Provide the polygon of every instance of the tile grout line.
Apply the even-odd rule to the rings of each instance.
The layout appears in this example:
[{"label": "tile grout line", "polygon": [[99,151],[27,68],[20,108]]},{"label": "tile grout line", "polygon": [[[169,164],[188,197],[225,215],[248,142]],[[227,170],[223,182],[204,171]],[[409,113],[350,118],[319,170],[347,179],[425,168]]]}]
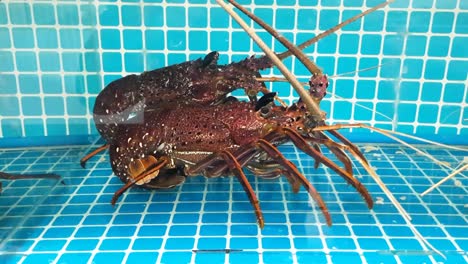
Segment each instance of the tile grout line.
[{"label": "tile grout line", "polygon": [[[175,213],[176,215],[176,206],[178,205],[180,197],[181,189],[180,189],[176,192],[176,196],[173,207],[170,213],[170,216],[168,222],[168,226],[167,226],[165,234],[162,236],[161,251],[164,251],[166,244],[167,241],[169,237],[170,229],[173,224],[172,225]],[[160,253],[157,258],[156,263],[163,263],[161,262],[163,255],[163,253]]]},{"label": "tile grout line", "polygon": [[[17,50],[14,44],[14,40],[13,29],[14,26],[12,22],[12,14],[10,14],[10,11],[6,6],[5,9],[7,20],[7,27],[9,32],[9,36],[11,40],[12,44],[10,49],[12,54],[16,56],[17,52]],[[21,98],[22,100],[22,95],[20,92],[20,88],[17,84],[16,91],[15,97],[16,96],[18,100],[19,116],[14,118],[16,119],[19,117],[21,125],[21,135],[22,137],[26,136],[25,132],[24,123],[24,119],[22,103]],[[20,77],[20,72],[18,69],[18,65],[15,57],[12,59],[13,67],[13,75],[14,73],[16,83],[19,84]],[[3,131],[3,121],[2,123],[2,134],[6,134],[6,131]],[[1,118],[4,119],[4,117]]]},{"label": "tile grout line", "polygon": [[[38,237],[34,238],[34,242],[31,245],[26,252],[26,256],[33,252],[35,247],[41,240],[41,239],[48,229],[52,224],[53,220],[57,218],[58,214],[55,214]],[[38,159],[42,158],[48,152],[43,152],[35,161],[27,167],[26,171],[27,171],[36,163]],[[24,218],[22,223],[25,223],[33,214],[36,210],[33,210],[28,213],[27,217]],[[46,196],[40,198],[38,202],[36,202],[36,205],[40,206],[48,197]],[[53,190],[55,190],[57,186],[57,184],[52,188],[50,189],[48,194],[51,194]],[[23,263],[24,260],[25,262],[25,257],[24,257],[17,263]],[[67,155],[65,154],[62,158],[57,161],[56,164]],[[10,235],[13,236],[13,233]],[[35,185],[37,185],[37,181]]]},{"label": "tile grout line", "polygon": [[[3,237],[1,242],[0,240],[0,248],[4,248],[4,245],[8,242],[7,240],[11,238],[14,234],[15,233],[9,233],[4,239]],[[5,168],[7,168],[11,165],[23,155],[28,151],[24,150],[15,158],[13,159],[12,160],[8,165],[7,163]],[[23,199],[17,199],[17,201],[8,209],[7,210],[4,215],[8,215],[11,210],[15,208],[20,202]],[[23,170],[23,172],[28,170],[28,169],[32,164],[31,164]],[[10,185],[4,186],[6,185],[3,185],[3,189],[7,189],[9,186]],[[21,223],[19,223],[14,227],[19,227]],[[28,219],[23,219],[22,223],[26,221]],[[34,158],[36,159],[40,158],[43,154],[38,157]],[[36,183],[33,185],[35,186],[38,184]],[[26,195],[22,195],[23,198]],[[32,163],[34,164],[35,162]]]},{"label": "tile grout line", "polygon": [[[419,179],[426,178],[432,179],[432,177],[424,173],[427,171],[427,166],[423,168],[419,166],[420,162],[412,157],[407,151],[407,149],[399,147],[392,146],[389,148],[380,148],[380,152],[384,154],[378,158],[373,157],[370,160],[371,164],[374,161],[379,161],[379,159],[384,158],[383,161],[387,161],[385,165],[378,165],[386,169],[386,167],[393,168],[399,164],[408,160],[407,164],[408,163],[414,164],[418,164],[417,168],[419,172],[423,170],[424,176],[419,177],[418,175],[415,179]],[[66,251],[66,243],[61,250],[53,251],[41,251],[40,253],[49,254],[57,254],[56,261],[58,261],[63,254],[68,253],[92,253],[88,250],[83,251],[75,250]],[[295,160],[299,163],[301,171],[307,166],[304,166],[302,157],[296,148],[292,148],[293,152],[288,151],[284,152],[290,155],[295,153],[296,159],[291,159],[292,161]],[[204,187],[203,191],[193,191],[190,193],[202,193],[205,197],[208,191],[209,183],[205,181],[204,183],[192,182],[194,183],[189,182],[187,186],[202,186]],[[71,155],[75,155],[76,149],[69,149],[66,155],[64,155],[57,161],[55,161],[55,164],[51,170],[60,163]],[[403,150],[405,155],[400,157],[407,157],[404,159],[397,159],[394,161],[388,153],[398,151]],[[380,212],[372,213],[374,218],[377,222],[381,222],[374,216],[377,214],[380,216],[394,216],[396,212],[388,211]],[[283,205],[286,198],[287,199],[285,191],[284,181],[281,178],[281,182],[276,184],[281,184],[280,188],[282,192]],[[337,240],[341,238],[348,238],[350,237],[337,234],[326,235],[326,238]],[[332,192],[327,192],[327,194],[337,195],[337,191],[343,192],[338,188],[343,188],[343,185],[339,185],[335,184]],[[134,234],[129,236],[124,235],[117,237],[112,235],[112,239],[120,239],[118,238],[127,239],[133,237],[138,233],[136,231]],[[331,180],[328,170],[325,170],[325,174],[329,181],[321,181],[319,182],[322,186]],[[432,240],[445,240],[448,236],[441,237],[437,236],[426,237]],[[453,156],[456,152],[452,153],[452,152],[443,150],[443,152],[437,155],[444,156],[448,156],[443,153],[447,153],[455,158],[460,156]],[[300,251],[309,252],[323,252],[323,249],[304,249]],[[346,253],[350,253],[355,252],[355,250],[347,249],[340,249],[336,252]],[[233,181],[232,176],[229,180],[230,188],[231,189],[230,194],[232,196],[233,193],[238,193],[232,190],[233,186]],[[187,250],[165,250],[161,248],[159,252],[184,252]],[[367,236],[357,236],[357,238],[370,239],[378,237],[371,235]],[[53,148],[44,148],[46,151],[42,154],[43,157],[48,155]],[[97,162],[89,174],[93,174],[96,169],[98,169],[100,162]],[[339,225],[343,227],[351,224],[355,225],[352,223],[346,217],[347,221]],[[361,248],[362,253],[368,253],[372,254],[375,253],[375,250],[366,250]],[[77,186],[77,190],[81,187],[88,186],[88,183],[84,181]],[[299,210],[297,211],[293,211],[303,214],[310,214],[310,211],[306,210]],[[44,241],[49,241],[60,240],[60,238],[54,238],[52,237],[50,238],[41,239]],[[406,225],[398,224],[382,224],[385,226],[398,226],[403,227]],[[115,253],[119,252],[119,250],[105,250],[105,253]],[[128,252],[140,252],[142,253],[146,251],[144,249],[140,250],[131,250]],[[72,225],[60,225],[60,227],[68,228],[71,227],[77,227]],[[258,193],[258,185],[259,183],[257,178],[254,178],[256,183],[256,190]],[[125,214],[131,215],[131,212],[125,213],[120,213],[119,211],[118,216],[127,215]],[[279,235],[275,236],[267,235],[270,237],[284,238],[284,235]],[[302,238],[307,238],[308,236],[304,235],[300,236],[300,235],[297,236],[293,235],[293,237]],[[379,238],[384,238],[388,237],[384,231]],[[351,212],[354,214],[367,215],[363,212],[353,212],[355,211]],[[440,214],[443,215],[459,215],[460,211],[456,211],[456,214]],[[128,224],[111,224],[114,226],[124,226]],[[465,227],[462,225],[450,225],[450,227]],[[27,152],[20,152],[21,155],[16,157],[17,160],[19,158]],[[67,212],[66,216],[76,216],[81,214],[68,214]],[[426,225],[424,227],[436,227],[439,225]],[[41,159],[36,157],[36,162],[33,164],[43,164],[41,163],[36,163]],[[357,226],[364,227],[365,224],[356,223]],[[183,226],[183,224],[171,224],[171,226]],[[411,168],[404,166],[401,170],[407,170]],[[422,216],[426,214],[422,213],[415,213],[414,215],[418,215]],[[363,261],[369,262],[371,258],[367,257]],[[428,151],[433,150],[437,150],[437,148],[427,148]],[[339,206],[341,207],[344,205],[337,199]],[[73,203],[73,205],[82,205],[85,203]],[[238,212],[250,212],[252,211],[246,210],[241,210]],[[92,206],[88,209],[88,213],[92,211]],[[294,248],[294,243],[292,243],[290,250]],[[176,192],[178,196],[182,190],[180,190]],[[50,222],[47,226],[54,227]],[[289,216],[286,212],[286,219],[289,219]],[[44,235],[48,230],[47,228],[43,232]],[[152,199],[146,201],[146,203],[150,203]],[[151,236],[155,238],[160,238],[160,236]],[[229,203],[230,204],[233,202],[231,197]],[[290,212],[286,206],[285,210],[290,213]],[[398,171],[401,178],[401,173],[398,168]],[[65,204],[60,210],[64,210]],[[155,226],[163,226],[163,224],[159,224]],[[105,189],[101,189],[100,192],[102,193]],[[181,236],[183,237],[190,238],[190,236]],[[267,252],[274,252],[271,250],[267,250]],[[109,186],[117,185],[113,183]],[[89,186],[97,185],[95,184],[90,184]],[[32,251],[35,253],[39,253],[38,251]],[[383,175],[384,176],[394,178],[394,177]],[[335,213],[340,211],[333,210]],[[417,186],[423,186],[421,183]],[[223,193],[221,190],[217,193]],[[97,202],[96,200],[92,203],[94,204]],[[283,213],[286,211],[277,211]],[[140,219],[140,224],[142,223],[142,219]],[[417,185],[411,184],[412,187]],[[311,202],[308,196],[308,200],[307,201]],[[82,149],[81,145],[78,149]],[[275,193],[275,191],[271,191],[271,193]],[[404,194],[408,195],[408,193],[400,193]],[[305,199],[303,202],[301,199],[301,203],[305,202]],[[422,205],[419,201],[418,205]],[[105,233],[101,237],[105,237]],[[216,236],[214,237],[218,238],[221,236]],[[327,246],[325,242],[323,246]],[[430,170],[435,172],[437,170]],[[271,186],[275,185],[273,182]],[[372,184],[373,188],[376,187]],[[272,210],[267,212],[273,212]],[[315,211],[315,217],[317,214]],[[249,225],[247,222],[245,225]],[[33,249],[33,246],[29,247]],[[264,190],[263,186],[261,189]],[[344,192],[347,193],[352,193],[350,192]],[[438,204],[443,204],[441,203],[435,203]],[[69,203],[67,201],[66,205]],[[197,226],[200,222],[199,220]],[[17,239],[13,241],[18,241]],[[411,159],[408,157],[411,156]],[[80,221],[83,222],[83,219]],[[267,193],[270,191],[266,191]],[[239,225],[243,225],[242,223]],[[390,238],[394,238],[393,236]],[[309,168],[309,166],[306,167]],[[391,186],[394,187],[394,185]],[[436,215],[439,216],[439,214]],[[74,231],[77,232],[77,230]],[[95,247],[98,248],[98,246]]]},{"label": "tile grout line", "polygon": [[[426,209],[429,214],[437,224],[436,226],[442,230],[445,235],[445,238],[449,240],[454,246],[457,250],[458,251],[462,251],[462,250],[458,245],[453,236],[450,235],[446,229],[446,225],[445,224],[441,224],[439,220],[436,216],[428,207],[424,201],[417,192],[413,189],[414,192],[416,196],[421,203],[420,204]],[[417,162],[409,155],[405,152],[404,152],[408,159],[412,161],[417,168],[421,171],[430,182],[432,182],[431,177],[430,177],[426,174],[424,169],[420,168]],[[464,215],[460,212],[456,206],[454,206],[450,199],[446,198],[453,209],[461,215]],[[441,195],[446,196],[445,194],[441,192]],[[446,171],[445,167],[441,170]],[[435,262],[435,261],[431,255],[432,260]]]},{"label": "tile grout line", "polygon": [[[205,185],[202,192],[203,193],[200,210],[197,223],[195,224],[196,226],[196,232],[194,236],[193,235],[194,241],[194,243],[192,247],[192,254],[190,263],[196,263],[196,259],[197,255],[193,250],[199,250],[198,244],[201,236],[200,235],[201,227],[203,224],[202,217],[203,219],[203,214],[205,211],[206,197],[208,190],[209,183],[205,180]],[[177,206],[177,205],[178,204],[174,205]]]},{"label": "tile grout line", "polygon": [[[313,214],[315,221],[317,225],[317,229],[319,233],[319,237],[322,243],[323,251],[325,253],[328,263],[332,260],[329,256],[329,250],[324,237],[322,227],[320,223],[320,219],[318,215],[319,213],[316,208],[316,204],[314,200],[308,195],[308,203],[312,212],[308,212]],[[285,189],[283,184],[281,184],[281,188],[283,201],[285,207],[284,211],[286,215],[288,230],[291,247],[294,251],[293,263],[299,263],[297,256],[297,250],[296,246],[294,242],[294,236],[292,231],[292,227],[290,219],[290,212],[287,206],[288,205],[285,193]],[[294,148],[294,152],[298,165],[299,172],[303,174],[305,178],[309,178],[304,174],[304,168],[300,157],[297,148]],[[285,182],[288,183],[288,181]]]},{"label": "tile grout line", "polygon": [[[392,243],[390,239],[391,237],[386,233],[384,228],[385,224],[382,224],[377,214],[374,210],[371,210],[371,214],[372,214],[381,233],[390,251],[395,250],[396,250]],[[380,146],[378,151],[379,151],[382,158],[382,156],[387,159],[387,160],[390,166],[392,164],[391,159],[390,159],[385,155],[387,155],[381,147]],[[399,264],[403,263],[399,255],[394,256],[398,264]],[[406,227],[406,224],[401,225]],[[372,165],[372,161],[370,161],[371,166]],[[384,192],[382,194],[385,196]]]},{"label": "tile grout line", "polygon": [[[63,245],[61,250],[57,253],[57,257],[56,260],[60,259],[61,256],[67,252],[67,248],[74,239],[76,239],[76,235],[79,230],[83,225],[84,221],[86,221],[87,216],[89,216],[93,208],[93,206],[100,195],[102,195],[104,188],[102,188],[100,194],[97,194],[95,199],[90,205],[88,209],[84,214],[78,214],[82,216],[82,217],[79,223],[75,226],[74,225],[74,230],[66,240],[65,244]],[[100,162],[96,162],[89,170],[83,178],[83,181],[78,185],[73,193],[71,193],[70,198],[63,204],[61,209],[54,215],[54,220],[69,204],[69,203],[78,192],[83,185],[85,184],[86,178],[91,177],[93,172],[96,168],[99,163]],[[68,217],[71,214],[67,214]],[[53,223],[53,220],[51,220],[51,223]],[[70,178],[73,177],[72,175]]]},{"label": "tile grout line", "polygon": [[[419,201],[420,202],[419,204],[425,208],[427,212],[434,220],[439,226],[440,228],[440,223],[432,212],[418,195],[418,194],[414,189],[411,184],[407,181],[405,177],[401,177],[401,178],[412,192],[411,195],[415,195]],[[392,168],[396,171],[402,176],[403,176],[401,173],[399,168],[395,166],[395,165],[387,155],[384,155],[385,159],[389,162]],[[412,237],[406,237],[408,238],[416,240],[423,250],[425,249],[428,250],[428,247],[424,244],[415,236],[413,232],[412,233]],[[432,255],[428,255],[429,259],[434,263],[435,263],[435,259]],[[410,156],[406,154],[406,153],[402,147],[400,147],[400,148],[410,160],[412,160]],[[418,229],[416,224],[414,224],[414,228]],[[417,166],[417,162],[413,163]]]},{"label": "tile grout line", "polygon": [[[226,235],[226,243],[227,249],[231,249],[231,241],[232,237],[231,235],[232,221],[232,212],[233,212],[232,208],[233,198],[232,200],[233,188],[233,179],[234,178],[230,177],[228,182],[229,186],[228,208],[227,230]],[[225,260],[225,264],[229,264],[230,256],[229,254],[226,254]]]}]

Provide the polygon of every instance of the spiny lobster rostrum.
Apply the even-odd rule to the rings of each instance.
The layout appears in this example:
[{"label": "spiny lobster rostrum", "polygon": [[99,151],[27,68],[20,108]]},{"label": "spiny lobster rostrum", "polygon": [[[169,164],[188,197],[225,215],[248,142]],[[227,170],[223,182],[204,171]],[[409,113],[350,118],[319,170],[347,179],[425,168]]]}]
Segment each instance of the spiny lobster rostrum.
[{"label": "spiny lobster rostrum", "polygon": [[[259,225],[263,228],[264,222],[258,201],[241,168],[246,168],[258,177],[274,178],[285,175],[296,193],[302,184],[324,213],[327,224],[331,226],[331,218],[324,202],[315,189],[294,164],[285,158],[276,147],[281,144],[290,142],[316,160],[316,167],[320,162],[329,167],[341,176],[363,196],[369,208],[373,207],[373,201],[366,188],[353,176],[351,162],[345,150],[363,162],[368,163],[358,148],[332,128],[328,131],[345,145],[332,141],[324,132],[314,130],[320,126],[326,126],[323,114],[311,113],[303,99],[289,106],[275,104],[275,94],[268,91],[259,79],[259,70],[274,66],[268,57],[251,58],[224,66],[217,65],[217,53],[210,53],[204,58],[144,73],[140,76],[132,75],[113,82],[102,91],[95,102],[94,117],[98,130],[107,143],[97,151],[109,147],[111,165],[115,174],[127,184],[116,192],[112,200],[113,205],[122,193],[135,184],[141,187],[151,189],[169,188],[182,184],[187,176],[203,175],[207,177],[216,177],[233,174],[241,183],[255,209]],[[311,72],[309,95],[317,102],[321,101],[328,86],[327,77],[319,72],[300,50],[321,37],[317,37],[297,47],[290,43],[233,1],[229,1],[251,17],[287,47],[289,51],[279,55],[280,59],[293,54],[301,60]],[[325,145],[344,164],[343,169],[321,153],[320,145]],[[244,88],[251,102],[243,102],[227,94],[239,87]],[[378,8],[378,6],[344,22],[328,32],[332,32],[350,22]],[[263,96],[257,100],[257,92],[263,92]],[[82,160],[86,161],[96,151]]]}]

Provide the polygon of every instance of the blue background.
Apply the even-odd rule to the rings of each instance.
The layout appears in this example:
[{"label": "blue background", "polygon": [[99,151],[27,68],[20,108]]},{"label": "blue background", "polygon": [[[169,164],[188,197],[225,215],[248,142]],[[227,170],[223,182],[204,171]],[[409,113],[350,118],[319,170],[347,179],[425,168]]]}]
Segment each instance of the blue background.
[{"label": "blue background", "polygon": [[[202,0],[134,1],[118,1],[83,2],[69,1],[0,2],[0,146],[89,143],[88,135],[97,135],[92,117],[92,109],[96,95],[111,81],[126,75],[202,57],[214,49],[221,53],[220,64],[237,61],[253,54],[261,55],[261,51],[215,2]],[[468,144],[467,76],[468,66],[468,0],[413,0],[398,0],[387,8],[373,13],[306,49],[307,54],[331,77],[330,91],[320,107],[328,113],[329,123],[348,123],[365,122],[377,127],[386,128],[454,144]],[[380,2],[376,0],[310,0],[306,1],[280,0],[239,1],[295,43],[299,43]],[[381,142],[387,139],[362,129],[344,133],[355,141]],[[288,102],[296,101],[297,95],[288,84],[275,83],[268,86]],[[307,80],[309,74],[297,60],[289,58],[284,62],[300,80]],[[277,52],[284,51],[283,47],[255,25],[259,36]],[[335,75],[381,65],[381,68],[340,76]],[[263,75],[281,75],[277,69],[263,71]],[[240,97],[244,92],[235,92]]]}]

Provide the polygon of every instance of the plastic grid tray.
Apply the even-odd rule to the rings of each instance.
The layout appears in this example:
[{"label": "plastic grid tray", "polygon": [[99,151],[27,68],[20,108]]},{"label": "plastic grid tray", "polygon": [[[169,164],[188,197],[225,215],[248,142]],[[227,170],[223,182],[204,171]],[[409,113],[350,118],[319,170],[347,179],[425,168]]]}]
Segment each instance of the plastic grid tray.
[{"label": "plastic grid tray", "polygon": [[[287,158],[293,161],[321,193],[331,212],[333,227],[327,227],[322,216],[303,189],[297,194],[293,194],[287,181],[283,177],[276,180],[263,180],[247,175],[259,198],[265,219],[265,229],[259,229],[251,206],[240,184],[233,178],[206,179],[202,177],[188,178],[184,185],[171,190],[153,192],[134,188],[124,194],[114,208],[110,204],[112,194],[123,185],[109,168],[107,153],[98,155],[88,163],[88,169],[79,168],[78,160],[91,146],[17,150],[0,150],[0,170],[11,172],[36,172],[50,170],[64,176],[66,186],[50,180],[29,180],[3,181],[4,189],[0,197],[0,263],[155,263],[387,263],[466,263],[468,259],[468,227],[467,223],[468,205],[468,180],[460,176],[442,186],[423,198],[417,195],[449,172],[408,149],[393,145],[364,145],[365,154],[377,172],[410,214],[419,231],[439,250],[445,254],[447,259],[428,255],[379,188],[359,166],[360,179],[368,188],[376,202],[374,210],[369,211],[360,196],[337,175],[324,167],[313,169],[313,160],[289,145],[280,147]],[[455,167],[463,161],[465,153],[432,148],[423,149]]]}]

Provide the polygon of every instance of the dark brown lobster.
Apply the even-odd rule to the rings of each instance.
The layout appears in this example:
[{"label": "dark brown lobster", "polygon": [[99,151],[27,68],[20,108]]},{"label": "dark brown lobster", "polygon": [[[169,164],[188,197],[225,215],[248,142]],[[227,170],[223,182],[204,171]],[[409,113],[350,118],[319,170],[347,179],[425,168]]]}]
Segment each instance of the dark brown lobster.
[{"label": "dark brown lobster", "polygon": [[[116,192],[112,200],[113,205],[124,191],[134,184],[144,188],[153,189],[174,187],[184,182],[185,177],[201,175],[208,177],[217,177],[225,175],[235,175],[242,185],[255,209],[259,225],[263,227],[264,223],[258,200],[242,170],[243,166],[257,176],[267,178],[274,178],[284,174],[293,187],[294,192],[298,192],[300,184],[306,189],[324,213],[327,224],[331,226],[331,219],[326,206],[319,194],[306,178],[299,171],[294,164],[285,158],[276,147],[281,144],[290,142],[316,160],[332,169],[341,176],[363,196],[369,208],[373,207],[373,202],[366,188],[353,176],[348,157],[343,150],[349,150],[348,146],[342,145],[333,141],[322,132],[313,131],[319,124],[312,120],[304,105],[301,101],[288,107],[274,105],[273,98],[274,94],[265,94],[254,107],[251,103],[233,100],[223,104],[205,106],[181,104],[172,104],[144,110],[144,123],[120,126],[109,150],[112,170],[126,185]],[[316,144],[325,145],[340,159],[344,161],[346,169],[340,167],[312,146]]]},{"label": "dark brown lobster", "polygon": [[[103,93],[108,97],[113,94],[108,91],[114,91],[115,103],[101,98],[102,103],[95,107],[95,112],[104,111],[103,115],[95,115],[96,123],[109,146],[111,165],[115,174],[127,184],[116,192],[112,200],[113,205],[122,193],[135,184],[148,189],[170,188],[183,183],[186,177],[202,174],[207,177],[218,177],[224,175],[235,175],[242,185],[255,209],[259,225],[263,228],[264,222],[258,201],[242,170],[246,168],[258,177],[275,178],[283,174],[291,184],[294,192],[298,192],[300,185],[304,186],[323,211],[327,224],[331,226],[331,219],[325,204],[315,189],[293,164],[284,157],[276,147],[281,144],[290,142],[316,160],[316,166],[322,163],[337,172],[363,196],[369,208],[373,207],[373,202],[366,188],[353,176],[351,162],[345,151],[367,164],[366,159],[358,148],[332,128],[328,131],[345,145],[338,143],[314,128],[326,126],[324,115],[317,119],[301,100],[290,106],[278,106],[274,104],[274,94],[265,92],[264,85],[258,81],[260,65],[269,65],[266,57],[245,59],[242,69],[235,63],[225,66],[218,66],[215,62],[217,53],[210,53],[205,59],[183,63],[184,67],[173,66],[177,71],[171,72],[169,67],[154,71],[159,73],[169,71],[167,79],[163,75],[131,77],[122,91],[108,86]],[[280,36],[263,23],[259,23],[288,48],[287,56],[292,53],[303,62],[312,74],[309,93],[319,103],[326,93],[328,85],[327,77],[319,72],[301,51],[309,43],[296,47]],[[239,86],[245,90],[251,102],[241,102],[226,94]],[[171,76],[181,76],[179,70],[185,73],[188,82],[168,91]],[[320,150],[320,144],[328,147],[343,164],[343,169],[323,155]],[[352,19],[356,19],[388,3],[378,6]],[[257,92],[264,92],[263,96],[257,101]],[[158,82],[140,82],[146,78]],[[256,19],[240,6],[241,11]],[[256,65],[254,60],[260,60],[262,64]],[[130,95],[130,99],[118,96]],[[233,76],[229,73],[242,73]],[[351,22],[346,20],[342,25]],[[107,105],[113,105],[111,110]]]},{"label": "dark brown lobster", "polygon": [[[225,102],[229,93],[240,88],[245,91],[252,103],[256,103],[257,93],[265,93],[269,92],[261,78],[259,71],[275,66],[268,56],[257,57],[252,56],[241,61],[225,65],[218,65],[218,52],[212,52],[202,58],[146,72],[139,75],[130,75],[114,81],[107,85],[99,94],[96,99],[93,111],[93,116],[97,130],[107,143],[115,137],[118,126],[133,122],[140,122],[143,109],[157,107],[161,104],[172,103],[181,103],[205,105],[216,105]],[[326,76],[322,75],[321,71],[303,55],[299,55],[298,51],[303,49],[350,23],[389,3],[384,3],[355,16],[296,47],[289,43],[270,28],[266,28],[272,35],[283,43],[289,50],[277,55],[281,61],[292,55],[297,56],[310,70],[313,77],[310,81],[317,80],[321,83],[328,83]],[[108,143],[86,155],[81,161],[81,166],[85,166],[86,161],[99,152],[108,148]],[[247,14],[264,28],[268,26],[253,15]],[[249,13],[234,1],[229,1],[245,13]]]}]

